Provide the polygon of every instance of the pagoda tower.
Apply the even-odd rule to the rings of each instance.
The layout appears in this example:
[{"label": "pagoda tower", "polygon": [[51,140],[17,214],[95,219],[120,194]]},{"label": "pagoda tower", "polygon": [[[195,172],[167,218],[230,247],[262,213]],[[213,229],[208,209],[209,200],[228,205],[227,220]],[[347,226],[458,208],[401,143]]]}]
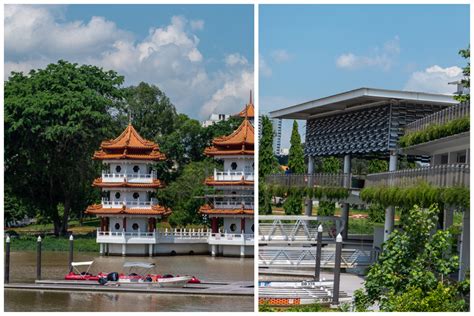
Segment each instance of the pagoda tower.
[{"label": "pagoda tower", "polygon": [[243,120],[239,127],[230,135],[219,137],[214,139],[211,147],[206,148],[204,153],[208,156],[223,161],[223,170],[214,170],[214,174],[205,180],[205,184],[214,188],[214,194],[206,196],[208,203],[201,207],[200,213],[208,216],[211,221],[211,231],[214,236],[221,234],[218,227],[219,219],[223,219],[223,233],[228,240],[233,237],[244,239],[251,239],[252,243],[240,244],[240,248],[228,244],[220,245],[221,249],[217,250],[213,248],[212,253],[220,252],[224,255],[246,255],[253,254],[254,216],[254,128],[251,122],[254,117],[254,107],[251,97],[250,102],[246,105],[245,109],[234,116],[243,116]]},{"label": "pagoda tower", "polygon": [[93,214],[100,218],[100,227],[97,234],[97,242],[100,243],[101,254],[142,255],[154,255],[155,231],[157,221],[172,213],[169,209],[159,205],[157,200],[154,196],[157,189],[163,187],[163,183],[158,179],[156,173],[152,168],[152,164],[166,159],[165,155],[159,151],[159,147],[156,143],[143,139],[130,123],[125,130],[115,139],[101,142],[100,150],[94,153],[93,159],[102,161],[104,166],[101,177],[94,180],[92,185],[102,189],[102,203],[89,206],[85,212],[87,214]]}]

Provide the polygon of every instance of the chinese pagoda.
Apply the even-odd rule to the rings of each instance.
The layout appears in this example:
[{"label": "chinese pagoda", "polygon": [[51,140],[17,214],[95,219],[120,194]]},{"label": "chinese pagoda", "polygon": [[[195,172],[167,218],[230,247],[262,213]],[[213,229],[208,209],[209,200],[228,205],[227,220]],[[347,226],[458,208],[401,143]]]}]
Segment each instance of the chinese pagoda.
[{"label": "chinese pagoda", "polygon": [[159,151],[159,146],[155,143],[142,138],[130,123],[122,134],[115,139],[101,142],[100,150],[94,153],[93,159],[102,161],[105,167],[100,178],[94,179],[93,186],[101,188],[103,195],[101,203],[89,206],[85,213],[95,215],[100,218],[100,227],[98,231],[97,240],[100,244],[101,254],[142,255],[148,255],[152,256],[155,252],[155,241],[154,234],[157,221],[172,213],[169,209],[159,205],[157,200],[154,196],[157,189],[163,187],[163,183],[156,177],[156,172],[152,170],[152,164],[166,159],[165,155]]},{"label": "chinese pagoda", "polygon": [[[242,256],[253,255],[254,213],[254,128],[251,122],[254,117],[252,98],[246,106],[245,109],[235,116],[243,115],[243,120],[239,127],[230,135],[219,137],[214,139],[211,147],[206,148],[204,153],[208,156],[223,161],[223,170],[214,170],[214,174],[205,180],[205,184],[214,189],[213,195],[206,195],[208,203],[201,207],[200,213],[208,216],[211,221],[212,235],[210,239],[211,252],[214,256],[219,253],[225,256],[238,255]],[[221,237],[228,242],[213,243],[212,239]],[[219,228],[219,218],[223,223],[223,232]],[[230,242],[235,239],[235,243]]]}]

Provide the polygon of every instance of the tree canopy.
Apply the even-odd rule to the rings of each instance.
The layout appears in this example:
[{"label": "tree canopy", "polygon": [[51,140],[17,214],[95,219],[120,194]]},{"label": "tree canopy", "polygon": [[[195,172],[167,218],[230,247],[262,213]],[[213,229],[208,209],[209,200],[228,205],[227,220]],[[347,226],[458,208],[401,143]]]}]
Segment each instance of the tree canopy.
[{"label": "tree canopy", "polygon": [[[463,58],[467,60],[467,64],[463,69],[463,73],[464,77],[461,81],[462,85],[469,90],[470,86],[470,47],[467,47],[469,48],[459,50],[459,52],[458,52]],[[455,99],[459,101],[460,102],[469,102],[470,100],[470,95],[469,93],[467,94],[463,94],[455,96]]]},{"label": "tree canopy", "polygon": [[[79,65],[60,60],[57,64],[49,64],[45,69],[33,70],[27,75],[14,72],[5,84],[5,181],[14,193],[29,201],[53,221],[56,234],[65,234],[67,230],[67,222],[72,208],[85,208],[88,202],[84,197],[88,195],[86,191],[91,189],[90,182],[98,172],[91,163],[91,156],[94,150],[98,148],[101,140],[113,136],[114,129],[110,112],[119,109],[123,94],[120,88],[124,78],[113,71],[105,71],[95,66]],[[58,212],[61,203],[64,208],[63,215]]]},{"label": "tree canopy", "polygon": [[301,174],[305,172],[304,153],[300,135],[298,129],[298,124],[296,120],[293,123],[292,133],[290,140],[290,146],[288,158],[288,166],[291,172],[294,173]]}]

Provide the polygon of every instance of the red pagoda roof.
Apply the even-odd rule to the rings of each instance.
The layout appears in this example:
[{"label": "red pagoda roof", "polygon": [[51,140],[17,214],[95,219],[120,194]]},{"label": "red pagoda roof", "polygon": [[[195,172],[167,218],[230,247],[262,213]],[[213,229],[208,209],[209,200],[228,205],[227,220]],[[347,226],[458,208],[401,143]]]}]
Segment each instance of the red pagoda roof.
[{"label": "red pagoda roof", "polygon": [[136,188],[160,188],[164,187],[164,184],[158,179],[154,179],[152,183],[133,183],[127,182],[125,178],[123,182],[103,182],[102,178],[96,178],[93,182],[92,186],[95,186],[105,188],[125,187]]},{"label": "red pagoda roof", "polygon": [[246,117],[241,124],[232,134],[225,136],[218,137],[213,140],[213,146],[209,147],[205,149],[204,153],[209,156],[222,155],[254,155],[254,130],[253,126]]},{"label": "red pagoda roof", "polygon": [[122,159],[145,160],[152,160],[157,161],[166,159],[165,155],[159,151],[159,146],[154,142],[143,139],[130,123],[125,130],[116,139],[104,141],[101,143],[100,150],[95,152],[93,158],[98,160],[111,159]]},{"label": "red pagoda roof", "polygon": [[246,209],[242,208],[238,209],[216,209],[211,206],[207,204],[206,204],[202,206],[201,207],[199,211],[202,214],[211,215],[215,214],[216,215],[254,215],[254,210],[252,209]]},{"label": "red pagoda roof", "polygon": [[101,204],[96,204],[88,207],[85,212],[86,214],[105,215],[154,215],[167,216],[172,213],[170,209],[159,205],[155,205],[150,208],[144,209],[131,208],[127,208],[124,206],[121,208],[103,208]]}]

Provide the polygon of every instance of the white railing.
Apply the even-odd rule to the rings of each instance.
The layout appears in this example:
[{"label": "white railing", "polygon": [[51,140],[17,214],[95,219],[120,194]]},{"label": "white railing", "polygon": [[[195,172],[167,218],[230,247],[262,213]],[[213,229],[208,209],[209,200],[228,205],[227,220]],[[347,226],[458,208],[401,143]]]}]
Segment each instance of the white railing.
[{"label": "white railing", "polygon": [[254,204],[253,202],[239,201],[214,201],[214,207],[218,208],[229,209],[242,208],[242,205],[244,209],[254,209]]},{"label": "white railing", "polygon": [[104,171],[102,173],[102,181],[104,182],[113,183],[122,182],[126,181],[132,183],[152,183],[157,177],[156,171],[152,171],[152,172],[147,174],[137,173],[130,174],[120,173],[108,173]]},{"label": "white railing", "polygon": [[242,179],[246,181],[253,181],[254,179],[254,173],[252,172],[238,171],[233,171],[229,170],[225,171],[218,171],[214,168],[214,180],[217,181],[241,181]]},{"label": "white railing", "polygon": [[157,199],[153,198],[149,201],[132,200],[114,201],[110,201],[106,198],[102,199],[102,207],[105,208],[120,208],[125,205],[128,208],[150,208],[153,206],[158,204],[158,203]]},{"label": "white railing", "polygon": [[251,234],[231,234],[224,232],[213,233],[208,229],[184,229],[186,228],[178,229],[162,229],[151,232],[133,231],[134,232],[124,231],[101,231],[99,227],[97,230],[97,238],[102,241],[111,240],[120,240],[124,242],[131,238],[139,238],[152,239],[156,242],[168,242],[173,243],[174,240],[200,240],[205,243],[212,241],[216,242],[217,241],[242,241],[246,242],[253,241],[255,235]]}]

